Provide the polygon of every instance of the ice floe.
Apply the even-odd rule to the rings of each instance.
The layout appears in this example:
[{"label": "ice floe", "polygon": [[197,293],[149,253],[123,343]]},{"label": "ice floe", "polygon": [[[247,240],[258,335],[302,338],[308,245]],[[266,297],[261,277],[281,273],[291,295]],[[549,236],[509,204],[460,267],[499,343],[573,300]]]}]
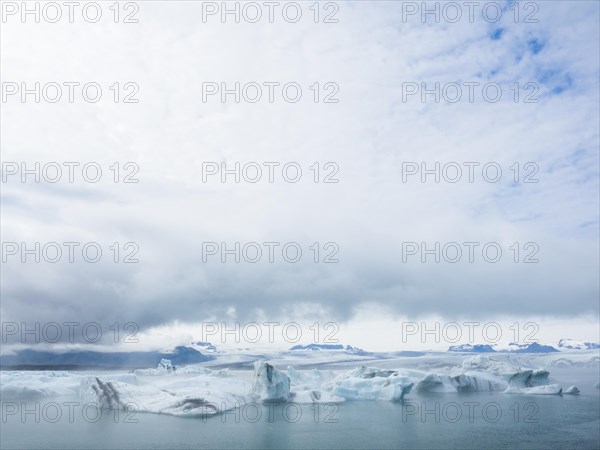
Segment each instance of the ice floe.
[{"label": "ice floe", "polygon": [[401,368],[403,360],[378,361],[379,368],[362,365],[352,368],[349,361],[338,369],[297,369],[291,365],[284,370],[281,365],[267,359],[254,360],[253,371],[243,370],[213,369],[198,365],[174,367],[168,360],[163,359],[156,368],[134,370],[129,373],[103,372],[33,371],[2,371],[0,379],[0,393],[5,400],[35,401],[47,397],[72,395],[88,402],[96,402],[105,408],[120,409],[135,408],[139,411],[184,416],[210,416],[254,402],[335,403],[349,401],[382,401],[401,402],[409,396],[424,393],[459,395],[470,392],[494,392],[518,395],[540,395],[579,394],[579,389],[575,386],[564,388],[554,381],[547,370],[526,367],[542,362],[548,367],[559,358],[545,359],[509,355],[501,356],[495,355],[478,355],[457,359],[427,357],[425,365],[413,359],[405,359],[414,366]]}]

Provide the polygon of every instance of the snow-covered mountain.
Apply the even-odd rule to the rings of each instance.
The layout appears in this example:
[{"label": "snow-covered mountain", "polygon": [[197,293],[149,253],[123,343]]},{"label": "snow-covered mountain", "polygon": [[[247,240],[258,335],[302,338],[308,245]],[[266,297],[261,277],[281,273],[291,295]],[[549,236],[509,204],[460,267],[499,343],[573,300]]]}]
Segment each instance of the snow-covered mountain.
[{"label": "snow-covered mountain", "polygon": [[514,353],[552,353],[560,351],[549,345],[543,345],[536,342],[528,344],[520,344],[512,342],[508,344],[508,349],[502,351],[506,351]]},{"label": "snow-covered mountain", "polygon": [[202,351],[206,353],[214,353],[218,352],[218,350],[216,346],[209,342],[199,341],[194,343],[194,346],[198,348],[198,350]]},{"label": "snow-covered mountain", "polygon": [[345,347],[341,344],[318,344],[313,343],[306,345],[296,345],[290,348],[290,350],[295,351],[342,351],[358,355],[366,355],[371,354],[360,348],[347,345]]},{"label": "snow-covered mountain", "polygon": [[600,349],[600,344],[596,343],[582,341],[570,339],[560,339],[557,345],[558,348],[562,350],[583,350]]},{"label": "snow-covered mountain", "polygon": [[546,345],[542,345],[538,343],[522,344],[511,342],[505,347],[499,347],[495,344],[464,344],[452,346],[449,347],[448,352],[477,353],[550,353],[557,352],[560,351],[551,346]]},{"label": "snow-covered mountain", "polygon": [[469,344],[460,344],[462,345],[450,346],[448,350],[450,352],[478,353],[487,353],[496,352],[492,345],[486,344],[477,344],[473,345]]},{"label": "snow-covered mountain", "polygon": [[344,346],[341,344],[318,344],[313,343],[306,345],[295,345],[289,349],[293,351],[300,350],[309,350],[313,351],[326,350],[344,350]]}]

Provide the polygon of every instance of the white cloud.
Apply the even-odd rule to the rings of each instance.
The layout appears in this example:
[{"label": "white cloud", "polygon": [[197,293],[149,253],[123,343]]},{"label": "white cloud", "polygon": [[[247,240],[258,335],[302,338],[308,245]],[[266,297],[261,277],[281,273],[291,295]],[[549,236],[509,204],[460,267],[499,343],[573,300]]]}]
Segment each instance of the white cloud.
[{"label": "white cloud", "polygon": [[[139,83],[139,104],[89,103],[23,104],[11,100],[2,105],[2,161],[96,161],[105,168],[116,161],[139,164],[139,184],[115,184],[105,177],[101,183],[22,184],[14,181],[2,185],[2,241],[62,241],[138,242],[140,263],[127,266],[104,259],[100,264],[3,264],[2,313],[6,320],[47,320],[51,317],[87,320],[132,320],[144,325],[218,317],[234,307],[238,317],[248,321],[260,310],[266,318],[305,313],[299,305],[319,304],[331,320],[349,319],[360,307],[373,302],[390,309],[384,314],[425,315],[521,316],[598,314],[598,5],[586,2],[544,2],[534,26],[510,21],[443,24],[402,23],[400,6],[389,2],[340,2],[340,24],[286,23],[265,24],[201,23],[199,3],[142,2],[139,24],[22,24],[12,21],[2,26],[2,81],[95,81],[106,87],[117,81]],[[202,103],[201,82],[300,82],[306,99],[314,81],[339,83],[339,104],[316,104],[312,101],[241,104]],[[402,82],[470,82],[539,83],[539,104],[514,103],[509,89],[500,103],[462,102],[455,104],[402,102]],[[300,264],[202,263],[201,253],[203,242],[299,241],[306,254]],[[499,264],[402,263],[401,250],[403,242],[499,242],[507,252]],[[202,162],[297,161],[305,170],[300,183],[201,183]],[[402,162],[498,162],[505,172],[501,183],[401,183]],[[540,248],[538,264],[514,264],[507,249],[514,242],[536,242]],[[308,247],[315,242],[336,242],[340,247],[338,264],[313,264]],[[538,184],[511,185],[509,168],[514,162],[539,164]],[[316,161],[339,164],[339,184],[314,184],[308,167]],[[534,38],[543,48],[535,54],[527,45]],[[490,39],[496,28],[504,28],[499,40]]]}]

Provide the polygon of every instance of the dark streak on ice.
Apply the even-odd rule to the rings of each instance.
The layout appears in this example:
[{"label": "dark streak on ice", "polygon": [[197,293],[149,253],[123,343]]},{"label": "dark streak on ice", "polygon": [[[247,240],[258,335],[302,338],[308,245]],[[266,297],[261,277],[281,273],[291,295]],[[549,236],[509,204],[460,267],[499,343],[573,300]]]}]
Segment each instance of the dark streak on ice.
[{"label": "dark streak on ice", "polygon": [[92,388],[96,394],[98,398],[101,405],[107,404],[108,409],[119,409],[122,405],[120,400],[119,393],[111,382],[103,383],[99,378],[95,377],[97,385],[92,385]]}]

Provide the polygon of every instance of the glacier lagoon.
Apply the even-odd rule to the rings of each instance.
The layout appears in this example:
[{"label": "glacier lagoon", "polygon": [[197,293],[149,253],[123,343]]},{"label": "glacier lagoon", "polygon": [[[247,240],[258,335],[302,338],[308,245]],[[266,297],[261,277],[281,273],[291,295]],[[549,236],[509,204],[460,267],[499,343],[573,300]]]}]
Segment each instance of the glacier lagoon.
[{"label": "glacier lagoon", "polygon": [[[322,404],[317,406],[316,414],[313,405],[299,405],[284,412],[284,404],[263,405],[259,420],[253,408],[237,415],[233,413],[207,418],[187,418],[147,413],[137,413],[128,419],[136,419],[138,423],[129,423],[126,414],[104,413],[98,422],[88,423],[81,419],[81,407],[74,411],[75,419],[71,424],[65,414],[57,423],[14,420],[8,419],[2,424],[1,448],[44,448],[57,449],[80,448],[261,448],[268,449],[291,448],[474,448],[557,448],[599,448],[599,396],[597,391],[577,396],[539,396],[519,399],[499,393],[475,393],[446,395],[442,398],[432,395],[415,395],[403,403],[347,401],[335,409]],[[440,404],[440,414],[414,415],[415,406],[422,410],[435,411],[436,403]],[[458,420],[453,409],[452,402],[462,407],[462,417]],[[497,421],[493,414],[499,411],[503,414]],[[299,410],[303,413],[297,420],[294,414]],[[486,416],[482,413],[486,404],[488,409]],[[515,420],[515,408],[521,417]],[[445,404],[446,414],[441,412]]]}]

